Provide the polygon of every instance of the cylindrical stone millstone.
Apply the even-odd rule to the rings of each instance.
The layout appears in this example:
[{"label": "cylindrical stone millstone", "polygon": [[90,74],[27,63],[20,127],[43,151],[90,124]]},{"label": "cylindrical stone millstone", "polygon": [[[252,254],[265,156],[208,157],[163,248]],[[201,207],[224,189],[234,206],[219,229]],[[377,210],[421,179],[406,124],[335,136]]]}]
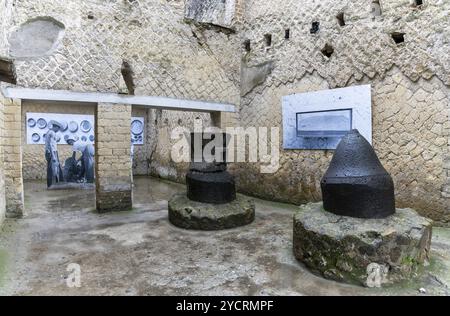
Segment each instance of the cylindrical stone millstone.
[{"label": "cylindrical stone millstone", "polygon": [[220,172],[206,173],[191,171],[186,175],[187,189],[187,195],[190,200],[206,203],[221,204],[227,203],[236,200],[236,195],[235,182],[233,177],[227,171]]},{"label": "cylindrical stone millstone", "polygon": [[187,196],[190,200],[203,203],[222,204],[231,202],[236,199],[236,191],[234,177],[226,171],[226,154],[227,156],[226,148],[230,138],[229,134],[221,133],[191,133],[191,159],[190,170],[186,176],[187,190]]},{"label": "cylindrical stone millstone", "polygon": [[382,165],[372,147],[366,139],[356,130],[351,130],[341,141],[338,146],[328,169],[321,181],[321,185],[324,209],[334,214],[359,218],[385,218],[395,213],[395,204],[394,185],[391,177]]}]

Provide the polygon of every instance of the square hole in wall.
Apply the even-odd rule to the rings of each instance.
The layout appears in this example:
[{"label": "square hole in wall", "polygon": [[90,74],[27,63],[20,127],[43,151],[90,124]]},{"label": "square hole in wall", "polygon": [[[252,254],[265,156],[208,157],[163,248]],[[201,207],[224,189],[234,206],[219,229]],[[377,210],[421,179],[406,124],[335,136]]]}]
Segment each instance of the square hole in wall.
[{"label": "square hole in wall", "polygon": [[342,27],[346,25],[344,13],[342,12],[340,13],[336,16],[339,26],[340,25]]},{"label": "square hole in wall", "polygon": [[405,37],[405,33],[397,32],[395,32],[391,34],[392,38],[396,44],[399,44],[404,43],[405,40],[404,35]]},{"label": "square hole in wall", "polygon": [[290,29],[286,29],[285,32],[285,39],[288,39],[286,40],[290,39],[291,34],[290,33]]},{"label": "square hole in wall", "polygon": [[326,44],[322,50],[321,49],[322,54],[328,58],[330,58],[333,54],[334,53],[334,49],[330,44]]},{"label": "square hole in wall", "polygon": [[316,21],[312,22],[312,23],[310,31],[311,34],[315,34],[318,33],[318,32],[320,28],[320,23]]},{"label": "square hole in wall", "polygon": [[248,39],[244,41],[243,46],[245,50],[245,51],[250,52],[251,50],[251,41]]},{"label": "square hole in wall", "polygon": [[372,0],[371,10],[374,17],[383,15],[382,14],[382,10],[381,5],[379,0],[374,0],[373,2]]},{"label": "square hole in wall", "polygon": [[272,35],[270,34],[265,34],[264,37],[266,46],[269,47],[272,45]]}]

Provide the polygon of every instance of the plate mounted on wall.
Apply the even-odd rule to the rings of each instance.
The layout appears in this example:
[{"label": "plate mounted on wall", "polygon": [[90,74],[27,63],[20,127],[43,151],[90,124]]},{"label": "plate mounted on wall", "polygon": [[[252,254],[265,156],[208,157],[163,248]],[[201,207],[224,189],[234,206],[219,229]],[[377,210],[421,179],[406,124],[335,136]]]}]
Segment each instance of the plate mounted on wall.
[{"label": "plate mounted on wall", "polygon": [[68,125],[66,121],[62,121],[60,122],[61,124],[61,131],[64,132],[68,129]]},{"label": "plate mounted on wall", "polygon": [[37,126],[41,129],[43,129],[47,127],[47,121],[45,119],[41,118],[39,118],[37,122]]},{"label": "plate mounted on wall", "polygon": [[36,120],[32,118],[31,118],[29,119],[28,120],[28,126],[32,128],[36,126]]},{"label": "plate mounted on wall", "polygon": [[134,135],[139,135],[143,133],[143,127],[144,129],[143,123],[139,120],[133,120],[133,122],[131,124],[131,130]]},{"label": "plate mounted on wall", "polygon": [[72,133],[74,133],[78,131],[78,123],[74,121],[71,121],[69,124],[69,131]]},{"label": "plate mounted on wall", "polygon": [[35,143],[39,142],[41,137],[40,136],[38,133],[33,133],[32,136],[32,141]]},{"label": "plate mounted on wall", "polygon": [[92,128],[91,123],[89,121],[85,120],[83,120],[80,124],[81,131],[83,131],[85,133],[89,132]]}]

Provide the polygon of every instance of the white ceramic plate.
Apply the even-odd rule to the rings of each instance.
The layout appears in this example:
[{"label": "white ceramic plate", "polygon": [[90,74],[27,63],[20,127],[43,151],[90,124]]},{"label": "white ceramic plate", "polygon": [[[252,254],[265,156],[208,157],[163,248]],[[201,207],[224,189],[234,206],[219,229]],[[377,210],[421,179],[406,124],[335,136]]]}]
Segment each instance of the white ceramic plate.
[{"label": "white ceramic plate", "polygon": [[131,130],[134,135],[139,135],[143,133],[143,123],[139,120],[134,120],[131,124]]},{"label": "white ceramic plate", "polygon": [[89,121],[85,120],[83,120],[80,124],[81,131],[85,132],[85,133],[89,132],[92,128],[91,123]]},{"label": "white ceramic plate", "polygon": [[41,137],[40,136],[39,134],[35,133],[33,134],[32,135],[32,141],[35,143],[39,142]]},{"label": "white ceramic plate", "polygon": [[74,121],[71,121],[69,124],[69,131],[73,133],[77,132],[78,130],[78,123]]},{"label": "white ceramic plate", "polygon": [[31,128],[36,126],[36,122],[35,119],[31,118],[29,119],[28,120],[28,126],[31,127]]},{"label": "white ceramic plate", "polygon": [[47,127],[47,121],[45,119],[41,118],[39,118],[37,122],[37,126],[41,129],[43,129]]}]

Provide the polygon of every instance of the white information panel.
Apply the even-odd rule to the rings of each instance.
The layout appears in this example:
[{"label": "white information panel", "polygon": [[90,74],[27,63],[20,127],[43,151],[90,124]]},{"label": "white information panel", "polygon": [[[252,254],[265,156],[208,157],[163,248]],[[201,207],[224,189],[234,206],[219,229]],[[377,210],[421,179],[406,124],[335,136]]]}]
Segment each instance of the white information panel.
[{"label": "white information panel", "polygon": [[352,129],[358,129],[361,135],[365,137],[372,144],[372,122],[371,99],[371,89],[370,85],[364,85],[337,89],[295,94],[283,97],[282,101],[283,121],[283,149],[335,149],[342,138]]},{"label": "white information panel", "polygon": [[134,145],[143,145],[144,143],[144,129],[145,131],[144,117],[132,117],[131,124],[131,140]]}]

